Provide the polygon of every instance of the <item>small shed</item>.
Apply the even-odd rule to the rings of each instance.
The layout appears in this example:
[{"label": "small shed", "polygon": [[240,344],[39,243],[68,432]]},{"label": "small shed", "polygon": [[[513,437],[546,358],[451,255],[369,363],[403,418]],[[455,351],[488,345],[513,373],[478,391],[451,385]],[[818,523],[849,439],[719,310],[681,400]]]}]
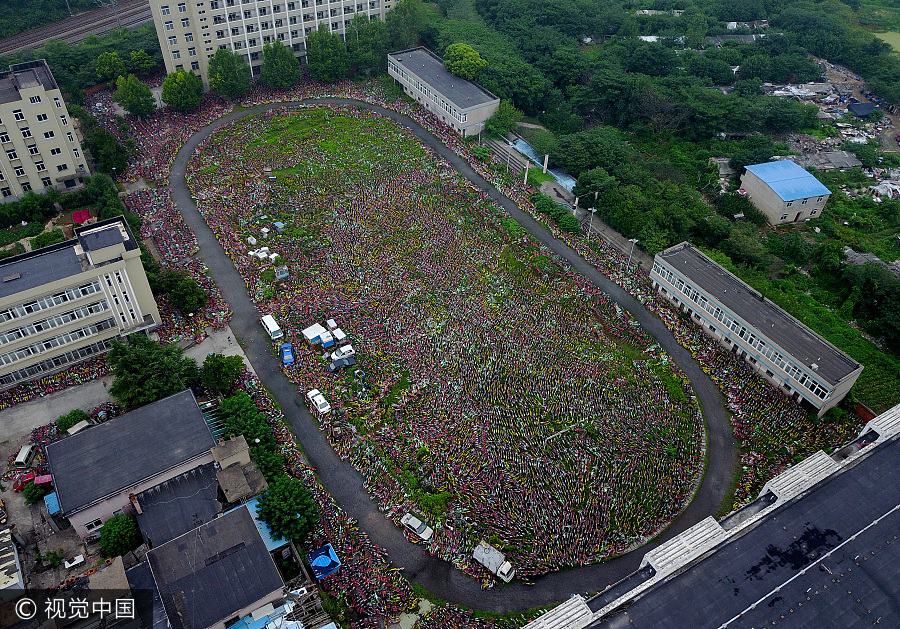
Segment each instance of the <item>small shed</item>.
[{"label": "small shed", "polygon": [[318,323],[315,323],[302,331],[302,334],[308,343],[317,344],[322,342],[321,336],[328,332],[323,326]]}]

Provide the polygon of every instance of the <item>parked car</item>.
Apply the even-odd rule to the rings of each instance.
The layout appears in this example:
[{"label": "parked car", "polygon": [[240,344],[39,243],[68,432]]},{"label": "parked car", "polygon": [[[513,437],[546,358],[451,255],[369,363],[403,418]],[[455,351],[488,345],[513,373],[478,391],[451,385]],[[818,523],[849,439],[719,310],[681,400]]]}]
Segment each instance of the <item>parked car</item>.
[{"label": "parked car", "polygon": [[432,537],[434,533],[433,529],[427,525],[410,513],[406,513],[401,519],[401,522],[405,527],[424,541],[429,541]]},{"label": "parked car", "polygon": [[349,357],[355,355],[355,351],[352,345],[347,345],[337,349],[336,351],[331,354],[331,359],[334,361],[343,358]]},{"label": "parked car", "polygon": [[331,411],[331,407],[330,405],[322,394],[318,389],[312,389],[307,394],[308,399],[310,400],[316,410],[320,413],[325,414]]},{"label": "parked car", "polygon": [[352,357],[346,357],[335,360],[328,365],[327,368],[329,372],[335,372],[348,367],[356,365],[356,360]]},{"label": "parked car", "polygon": [[294,363],[294,349],[292,343],[285,343],[281,345],[281,358],[284,365],[290,365]]}]

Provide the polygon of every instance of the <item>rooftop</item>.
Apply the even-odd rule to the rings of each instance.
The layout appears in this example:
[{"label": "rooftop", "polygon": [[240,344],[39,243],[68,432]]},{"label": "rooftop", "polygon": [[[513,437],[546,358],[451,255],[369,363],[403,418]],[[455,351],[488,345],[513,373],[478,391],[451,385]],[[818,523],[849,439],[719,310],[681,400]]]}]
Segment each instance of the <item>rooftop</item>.
[{"label": "rooftop", "polygon": [[61,508],[67,515],[208,452],[215,443],[204,418],[191,392],[187,390],[130,412],[48,445],[46,450]]},{"label": "rooftop", "polygon": [[808,198],[829,195],[830,191],[810,173],[790,160],[781,160],[771,162],[746,166],[746,170],[754,174],[765,183],[784,201],[791,201]]},{"label": "rooftop", "polygon": [[872,113],[877,107],[877,105],[873,103],[852,103],[848,105],[849,111],[858,117],[865,117]]},{"label": "rooftop", "polygon": [[389,56],[406,69],[427,83],[447,100],[452,103],[460,110],[465,110],[496,101],[497,97],[477,84],[452,74],[445,68],[443,60],[425,47],[419,47],[390,54]]},{"label": "rooftop", "polygon": [[205,629],[229,618],[238,611],[283,588],[283,581],[247,509],[236,509],[149,552],[147,556],[170,626],[174,629]]},{"label": "rooftop", "polygon": [[126,250],[133,250],[138,246],[122,217],[116,217],[76,230],[76,239],[60,243],[8,258],[0,262],[0,277],[4,278],[0,286],[0,299],[86,272],[91,267],[86,260],[82,261],[76,250],[76,245],[80,244],[85,251],[95,250],[124,242]]},{"label": "rooftop", "polygon": [[153,547],[161,545],[193,529],[214,519],[221,511],[221,505],[217,499],[216,471],[213,462],[196,467],[192,470],[139,493],[136,497],[142,512],[136,516],[144,539]]},{"label": "rooftop", "polygon": [[47,90],[56,89],[57,85],[44,59],[11,65],[9,71],[0,74],[0,104],[7,104],[22,100],[19,90],[42,86]]},{"label": "rooftop", "polygon": [[900,522],[900,486],[896,482],[896,471],[900,465],[900,440],[894,435],[851,464],[763,516],[745,532],[730,539],[687,570],[638,594],[630,605],[589,626],[598,628],[643,627],[655,629],[721,627],[736,629],[775,625],[790,628],[842,627],[900,626],[900,545],[893,542]]},{"label": "rooftop", "polygon": [[656,254],[659,259],[714,298],[763,336],[769,339],[809,371],[813,363],[819,367],[813,373],[833,386],[856,370],[860,365],[820,336],[732,274],[688,243],[682,243]]}]

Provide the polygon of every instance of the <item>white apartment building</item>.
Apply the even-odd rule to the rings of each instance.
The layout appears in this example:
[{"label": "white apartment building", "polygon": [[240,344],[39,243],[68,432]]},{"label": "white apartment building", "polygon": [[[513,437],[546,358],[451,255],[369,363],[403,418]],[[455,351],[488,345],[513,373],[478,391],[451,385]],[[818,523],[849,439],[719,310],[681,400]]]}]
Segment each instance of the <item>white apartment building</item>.
[{"label": "white apartment building", "polygon": [[11,65],[9,71],[0,73],[0,204],[14,201],[30,190],[41,192],[50,188],[64,190],[77,188],[89,174],[77,130],[63,100],[62,95],[44,59]]},{"label": "white apartment building", "polygon": [[861,365],[691,245],[685,242],[656,254],[650,276],[657,291],[695,320],[710,335],[731,351],[740,356],[759,374],[778,387],[788,396],[805,403],[820,416],[840,402],[847,394],[863,369]]},{"label": "white apartment building", "polygon": [[254,77],[261,73],[263,44],[279,39],[303,61],[305,57],[305,41],[307,36],[322,24],[343,37],[350,22],[358,14],[363,14],[372,19],[383,19],[385,12],[392,7],[392,0],[149,0],[167,72],[183,69],[196,72],[208,87],[208,61],[219,48],[241,52],[251,67]]},{"label": "white apartment building", "polygon": [[75,229],[75,239],[22,254],[0,261],[0,391],[26,380],[37,379],[65,369],[70,365],[107,351],[111,340],[136,332],[153,329],[161,323],[160,315],[141,262],[139,245],[123,218],[117,217]]}]

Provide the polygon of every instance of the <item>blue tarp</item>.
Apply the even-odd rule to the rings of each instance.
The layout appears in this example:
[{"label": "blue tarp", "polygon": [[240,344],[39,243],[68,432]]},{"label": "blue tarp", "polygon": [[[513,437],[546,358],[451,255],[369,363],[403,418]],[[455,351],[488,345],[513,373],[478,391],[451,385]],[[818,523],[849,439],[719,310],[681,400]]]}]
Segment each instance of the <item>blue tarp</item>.
[{"label": "blue tarp", "polygon": [[308,557],[310,564],[316,577],[320,579],[324,578],[338,571],[341,564],[331,544],[327,544],[309,554]]},{"label": "blue tarp", "polygon": [[58,497],[56,492],[52,493],[44,496],[44,500],[46,508],[47,508],[48,514],[53,515],[56,513],[60,512],[60,507]]}]

